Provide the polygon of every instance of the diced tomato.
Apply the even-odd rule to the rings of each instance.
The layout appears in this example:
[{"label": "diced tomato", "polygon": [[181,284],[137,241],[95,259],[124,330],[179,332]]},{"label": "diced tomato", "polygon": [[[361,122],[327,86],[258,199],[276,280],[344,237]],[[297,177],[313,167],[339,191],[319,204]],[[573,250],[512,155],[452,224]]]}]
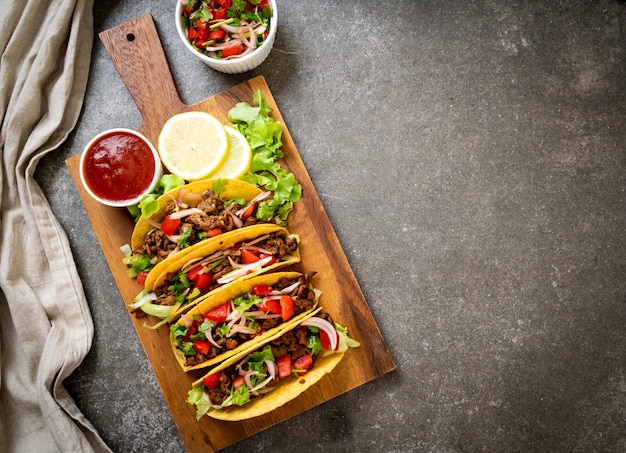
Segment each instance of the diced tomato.
[{"label": "diced tomato", "polygon": [[205,231],[205,235],[208,237],[214,237],[221,234],[223,232],[221,228],[215,228]]},{"label": "diced tomato", "polygon": [[282,379],[291,375],[292,369],[292,362],[290,354],[285,354],[280,357],[276,360],[278,371],[279,379]]},{"label": "diced tomato", "polygon": [[194,27],[190,26],[188,30],[188,34],[187,39],[190,41],[194,41],[196,40],[198,36],[197,29]]},{"label": "diced tomato", "polygon": [[248,250],[244,249],[241,252],[241,260],[242,264],[249,264],[260,260],[259,256]]},{"label": "diced tomato", "polygon": [[163,233],[169,236],[170,235],[174,234],[176,230],[179,226],[181,224],[181,220],[179,219],[172,219],[170,215],[167,215],[163,220],[160,228]]},{"label": "diced tomato", "polygon": [[187,3],[183,6],[183,11],[186,16],[189,17],[193,12],[195,10],[199,7],[199,1],[197,0],[195,1],[194,1],[193,5],[189,5],[189,2],[185,2]]},{"label": "diced tomato", "polygon": [[226,31],[221,29],[214,29],[216,30],[211,30],[209,33],[209,40],[216,41],[222,41],[225,39],[226,35]]},{"label": "diced tomato", "polygon": [[194,26],[198,29],[206,29],[207,27],[207,22],[197,19],[194,23]]},{"label": "diced tomato", "polygon": [[219,386],[220,382],[221,375],[221,371],[219,371],[215,373],[210,375],[203,378],[203,382],[206,388],[209,389],[217,388]]},{"label": "diced tomato", "polygon": [[245,376],[237,376],[234,380],[233,384],[235,389],[239,388],[240,387],[245,384],[244,377]]},{"label": "diced tomato", "polygon": [[293,361],[292,365],[295,370],[303,370],[307,371],[312,367],[313,363],[313,359],[311,354],[309,353],[308,353],[304,355]]},{"label": "diced tomato", "polygon": [[281,312],[281,316],[283,321],[287,321],[293,317],[295,309],[295,304],[293,299],[289,296],[281,296],[280,300]]},{"label": "diced tomato", "polygon": [[142,271],[137,275],[136,280],[136,282],[141,285],[143,285],[145,282],[149,273],[148,271]]},{"label": "diced tomato", "polygon": [[251,216],[254,212],[257,206],[257,203],[252,203],[246,208],[241,216],[241,220],[245,220]]},{"label": "diced tomato", "polygon": [[271,299],[265,299],[259,306],[259,310],[261,311],[270,313],[275,314],[281,314],[282,312],[282,308],[280,304],[277,300]]},{"label": "diced tomato", "polygon": [[[319,334],[320,332],[320,337],[321,343],[323,348],[327,350],[331,350],[331,345],[330,338],[326,332],[326,331],[320,329]],[[336,346],[334,350],[338,349],[339,338],[338,334],[334,334],[338,337],[337,338]]]},{"label": "diced tomato", "polygon": [[227,17],[228,8],[223,7],[215,9],[211,8],[210,9],[213,19],[226,19]]},{"label": "diced tomato", "polygon": [[205,273],[199,274],[199,275],[196,282],[195,281],[195,286],[198,290],[202,292],[206,291],[213,281],[213,275],[210,271]]},{"label": "diced tomato", "polygon": [[268,266],[276,263],[277,261],[275,257],[273,255],[261,253],[259,257],[261,259],[271,257],[271,261],[270,259],[267,264],[264,265],[267,266]]},{"label": "diced tomato", "polygon": [[195,42],[196,46],[199,47],[204,47],[204,43],[210,40],[209,39],[210,30],[206,28],[198,28],[197,34],[197,38]]},{"label": "diced tomato", "polygon": [[231,4],[232,4],[232,0],[214,0],[216,4],[217,4],[222,7],[226,8],[230,8]]},{"label": "diced tomato", "polygon": [[196,340],[193,344],[194,349],[195,349],[198,354],[207,354],[211,346],[211,343],[207,340]]},{"label": "diced tomato", "polygon": [[241,54],[243,51],[243,44],[238,44],[236,43],[232,45],[223,49],[222,52],[222,57],[225,58]]},{"label": "diced tomato", "polygon": [[198,331],[198,327],[196,325],[192,325],[187,328],[187,333],[184,338],[185,341],[189,341],[189,338]]},{"label": "diced tomato", "polygon": [[230,301],[226,303],[221,305],[210,311],[205,315],[206,319],[216,323],[225,322],[228,316],[231,312],[231,306]]},{"label": "diced tomato", "polygon": [[262,284],[254,286],[252,291],[254,295],[261,297],[264,297],[268,295],[272,292],[272,290],[271,286],[265,284]]},{"label": "diced tomato", "polygon": [[259,10],[263,10],[266,6],[269,6],[269,4],[268,0],[261,0],[261,1],[258,6],[259,8]]},{"label": "diced tomato", "polygon": [[200,274],[203,270],[203,266],[202,265],[198,265],[193,268],[188,272],[187,276],[192,282],[196,283]]}]

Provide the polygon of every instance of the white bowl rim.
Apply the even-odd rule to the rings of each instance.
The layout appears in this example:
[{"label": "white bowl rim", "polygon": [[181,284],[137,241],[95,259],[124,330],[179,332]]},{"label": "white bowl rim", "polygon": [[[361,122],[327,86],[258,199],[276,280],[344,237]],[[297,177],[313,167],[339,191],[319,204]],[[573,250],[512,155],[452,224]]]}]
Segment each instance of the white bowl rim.
[{"label": "white bowl rim", "polygon": [[[143,196],[153,191],[155,187],[162,175],[163,170],[158,151],[148,138],[136,130],[125,128],[112,128],[101,132],[94,136],[83,149],[79,162],[79,174],[83,187],[92,198],[105,205],[113,207],[127,207],[138,203]],[[92,146],[101,138],[116,133],[129,133],[144,141],[149,147],[153,154],[155,165],[154,177],[147,189],[139,196],[129,200],[114,201],[103,199],[95,194],[90,188],[85,180],[84,171],[84,164],[87,153]]]},{"label": "white bowl rim", "polygon": [[223,66],[225,67],[246,62],[255,58],[260,50],[271,43],[272,37],[276,35],[277,30],[278,14],[275,0],[268,0],[272,6],[273,14],[270,19],[271,25],[269,34],[262,45],[246,56],[230,60],[223,60],[212,58],[196,50],[187,40],[185,31],[183,27],[181,18],[183,5],[180,0],[176,0],[177,4],[175,9],[176,27],[179,36],[187,48],[196,56],[202,60],[216,66],[216,67]]}]

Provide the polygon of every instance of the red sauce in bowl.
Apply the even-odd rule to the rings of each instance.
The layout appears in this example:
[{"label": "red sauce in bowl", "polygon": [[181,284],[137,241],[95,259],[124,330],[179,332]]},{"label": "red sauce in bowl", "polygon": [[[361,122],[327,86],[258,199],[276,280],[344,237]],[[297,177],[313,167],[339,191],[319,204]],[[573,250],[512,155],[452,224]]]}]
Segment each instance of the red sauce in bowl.
[{"label": "red sauce in bowl", "polygon": [[129,132],[121,131],[113,131],[98,138],[87,150],[82,169],[85,181],[95,196],[111,202],[122,202],[135,199],[145,193],[154,179],[156,168],[154,155],[149,145],[141,138]]}]

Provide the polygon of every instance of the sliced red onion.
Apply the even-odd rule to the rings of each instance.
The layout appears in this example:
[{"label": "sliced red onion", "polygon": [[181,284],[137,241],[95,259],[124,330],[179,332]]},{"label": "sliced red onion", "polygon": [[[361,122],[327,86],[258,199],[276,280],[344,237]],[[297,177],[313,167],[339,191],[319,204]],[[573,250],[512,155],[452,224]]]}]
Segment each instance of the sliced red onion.
[{"label": "sliced red onion", "polygon": [[204,258],[195,258],[188,261],[180,268],[184,274],[197,265],[206,265],[213,262],[217,261],[222,258],[223,258],[226,253],[223,251],[218,251]]},{"label": "sliced red onion", "polygon": [[[243,41],[244,45],[248,48],[256,48],[256,35],[252,27],[248,24],[242,21],[242,25],[238,34],[240,39]],[[251,36],[248,38],[245,36],[247,35]]]},{"label": "sliced red onion", "polygon": [[251,376],[256,375],[260,374],[259,373],[258,371],[246,371],[244,375],[244,380],[245,384],[248,388],[248,389],[252,391],[253,387],[252,383],[251,382]]},{"label": "sliced red onion", "polygon": [[264,362],[267,368],[269,375],[274,379],[278,371],[277,366],[275,362],[271,360],[266,360]]},{"label": "sliced red onion", "polygon": [[219,51],[237,44],[241,45],[244,42],[240,39],[231,39],[231,40],[218,44],[214,46],[209,46],[205,48],[205,50],[210,51]]},{"label": "sliced red onion", "polygon": [[329,322],[321,318],[317,317],[311,317],[303,322],[301,325],[306,326],[310,326],[319,328],[321,330],[325,331],[328,336],[330,342],[331,350],[337,350],[338,338],[336,330],[333,325]]},{"label": "sliced red onion", "polygon": [[232,34],[237,34],[241,32],[243,27],[240,27],[234,26],[227,24],[221,24],[219,28],[220,28],[225,31]]},{"label": "sliced red onion", "polygon": [[235,280],[240,277],[244,276],[251,272],[259,270],[273,260],[273,256],[268,256],[270,257],[263,258],[253,263],[248,264],[244,265],[240,265],[237,269],[226,274],[222,277],[217,280],[219,284],[223,284],[231,282]]},{"label": "sliced red onion", "polygon": [[301,281],[297,281],[294,283],[286,287],[281,290],[273,290],[271,294],[274,295],[280,295],[289,294],[295,290],[295,289],[301,285]]},{"label": "sliced red onion", "polygon": [[181,235],[166,235],[167,238],[173,243],[177,243],[179,238],[183,236]]},{"label": "sliced red onion", "polygon": [[250,392],[256,395],[257,394],[257,390],[261,389],[274,379],[274,378],[270,376],[256,386],[251,389],[250,388]]},{"label": "sliced red onion", "polygon": [[250,251],[255,251],[263,254],[270,255],[273,253],[269,250],[264,248],[251,245],[247,245],[243,247],[242,248],[242,249]]},{"label": "sliced red onion", "polygon": [[264,200],[269,197],[272,193],[271,191],[264,191],[255,197],[251,200],[242,208],[237,211],[236,214],[239,218],[246,211],[249,206],[253,204]]},{"label": "sliced red onion", "polygon": [[215,347],[219,349],[222,348],[221,346],[216,343],[212,335],[212,329],[209,329],[205,334],[206,337],[209,342]]},{"label": "sliced red onion", "polygon": [[229,211],[226,212],[232,217],[234,223],[237,228],[241,228],[243,225],[243,224],[242,220],[229,210]]},{"label": "sliced red onion", "polygon": [[255,34],[260,35],[261,35],[266,32],[267,26],[266,24],[265,24],[260,24],[254,28]]},{"label": "sliced red onion", "polygon": [[154,220],[148,219],[147,218],[147,222],[153,227],[160,230],[161,226],[161,223],[153,221]]},{"label": "sliced red onion", "polygon": [[181,267],[181,271],[184,273],[185,273],[192,268],[195,267],[196,263],[200,262],[203,259],[201,258],[195,258],[188,261]]},{"label": "sliced red onion", "polygon": [[181,317],[181,321],[183,325],[187,328],[191,327],[193,324],[193,319],[185,314],[184,313]]},{"label": "sliced red onion", "polygon": [[255,319],[265,319],[281,317],[281,315],[279,314],[268,314],[267,312],[263,311],[248,311],[250,312],[246,312],[242,313],[242,316],[249,317]]},{"label": "sliced red onion", "polygon": [[201,214],[205,212],[200,209],[196,208],[186,208],[188,209],[184,209],[171,213],[170,216],[171,219],[181,219],[190,215],[195,214]]}]

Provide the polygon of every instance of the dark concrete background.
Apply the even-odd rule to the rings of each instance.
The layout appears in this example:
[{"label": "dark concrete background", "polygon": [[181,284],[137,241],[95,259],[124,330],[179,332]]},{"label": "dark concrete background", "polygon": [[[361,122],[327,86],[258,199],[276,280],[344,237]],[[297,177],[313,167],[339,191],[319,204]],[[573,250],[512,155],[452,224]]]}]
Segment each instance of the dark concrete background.
[{"label": "dark concrete background", "polygon": [[[422,1],[279,1],[280,23],[274,50],[267,61],[251,73],[235,76],[216,73],[186,54],[174,31],[174,0],[102,0],[94,8],[96,33],[148,12],[153,14],[183,102],[193,103],[257,75],[264,75],[300,152],[397,365],[396,371],[226,449],[232,452],[244,451],[509,452],[625,452],[626,440],[626,3],[612,0],[538,2],[482,0],[458,2]],[[91,352],[66,386],[111,448],[118,452],[178,452],[184,449],[63,161],[80,151],[92,136],[111,127],[138,127],[142,118],[96,35],[88,90],[79,124],[62,148],[42,160],[36,175],[70,239],[94,318],[96,338]]]}]

